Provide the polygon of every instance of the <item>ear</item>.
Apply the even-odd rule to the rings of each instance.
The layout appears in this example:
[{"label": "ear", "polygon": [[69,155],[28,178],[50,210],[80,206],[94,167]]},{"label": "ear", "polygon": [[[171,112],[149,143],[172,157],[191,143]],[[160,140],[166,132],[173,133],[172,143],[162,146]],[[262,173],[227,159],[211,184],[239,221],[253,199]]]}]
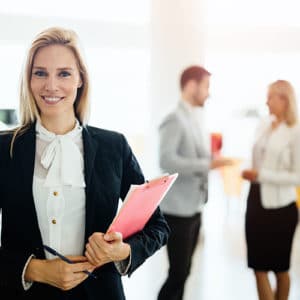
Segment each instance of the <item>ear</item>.
[{"label": "ear", "polygon": [[196,87],[196,81],[192,79],[187,82],[185,88],[186,86],[186,90],[190,91],[194,91]]}]

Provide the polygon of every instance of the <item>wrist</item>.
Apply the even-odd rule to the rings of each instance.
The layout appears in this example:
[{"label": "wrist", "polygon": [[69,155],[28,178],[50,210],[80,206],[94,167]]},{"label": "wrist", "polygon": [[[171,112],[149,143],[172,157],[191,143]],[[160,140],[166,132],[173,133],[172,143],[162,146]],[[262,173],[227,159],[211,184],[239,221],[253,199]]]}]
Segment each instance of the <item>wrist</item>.
[{"label": "wrist", "polygon": [[28,265],[26,270],[25,272],[24,279],[29,282],[42,282],[42,266],[44,263],[44,261],[39,259],[32,258]]},{"label": "wrist", "polygon": [[129,244],[125,243],[124,242],[124,246],[121,260],[125,260],[129,257],[131,252],[131,248]]}]

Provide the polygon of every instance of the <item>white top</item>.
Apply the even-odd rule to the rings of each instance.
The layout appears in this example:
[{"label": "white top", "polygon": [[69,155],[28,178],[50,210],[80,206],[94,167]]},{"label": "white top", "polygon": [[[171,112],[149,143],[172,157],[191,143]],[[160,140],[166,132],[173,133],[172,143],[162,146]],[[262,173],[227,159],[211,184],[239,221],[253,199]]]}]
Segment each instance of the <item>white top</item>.
[{"label": "white top", "polygon": [[268,208],[279,208],[293,203],[296,199],[296,187],[300,185],[300,127],[297,125],[290,127],[284,122],[280,123],[277,128],[272,129],[272,118],[268,118],[267,120],[263,120],[257,129],[256,140],[253,149],[253,167],[258,169],[258,177],[257,181],[261,184],[261,198],[263,207]]},{"label": "white top", "polygon": [[[39,225],[41,232],[43,243],[53,248],[64,255],[82,255],[84,248],[85,218],[85,187],[84,174],[83,153],[82,128],[77,120],[74,129],[64,135],[56,135],[44,128],[41,124],[37,122],[36,127],[36,152],[33,185],[33,194],[37,215]],[[46,258],[54,258],[51,254],[45,252]]]}]

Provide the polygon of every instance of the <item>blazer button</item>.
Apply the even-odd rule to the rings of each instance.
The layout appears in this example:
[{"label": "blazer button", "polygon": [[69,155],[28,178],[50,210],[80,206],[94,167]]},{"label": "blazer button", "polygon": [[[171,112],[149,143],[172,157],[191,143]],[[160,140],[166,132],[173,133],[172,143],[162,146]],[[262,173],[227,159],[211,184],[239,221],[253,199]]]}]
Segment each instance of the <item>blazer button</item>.
[{"label": "blazer button", "polygon": [[52,219],[52,224],[56,224],[56,219]]},{"label": "blazer button", "polygon": [[56,191],[54,191],[53,194],[54,196],[58,196],[59,193]]}]

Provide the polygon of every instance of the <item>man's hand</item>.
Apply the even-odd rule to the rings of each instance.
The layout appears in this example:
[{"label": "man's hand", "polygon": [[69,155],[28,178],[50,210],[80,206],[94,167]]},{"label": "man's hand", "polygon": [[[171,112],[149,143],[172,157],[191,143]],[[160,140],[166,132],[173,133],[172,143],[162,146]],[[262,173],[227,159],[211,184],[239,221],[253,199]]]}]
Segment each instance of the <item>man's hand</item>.
[{"label": "man's hand", "polygon": [[233,165],[234,163],[233,159],[221,157],[217,158],[216,158],[211,161],[210,169],[214,169],[222,167],[229,166]]},{"label": "man's hand", "polygon": [[129,244],[123,242],[121,233],[114,232],[106,233],[95,232],[89,237],[89,241],[86,247],[85,255],[90,263],[97,267],[99,267],[107,263],[112,262],[120,261],[124,260],[129,257],[131,249]]}]

